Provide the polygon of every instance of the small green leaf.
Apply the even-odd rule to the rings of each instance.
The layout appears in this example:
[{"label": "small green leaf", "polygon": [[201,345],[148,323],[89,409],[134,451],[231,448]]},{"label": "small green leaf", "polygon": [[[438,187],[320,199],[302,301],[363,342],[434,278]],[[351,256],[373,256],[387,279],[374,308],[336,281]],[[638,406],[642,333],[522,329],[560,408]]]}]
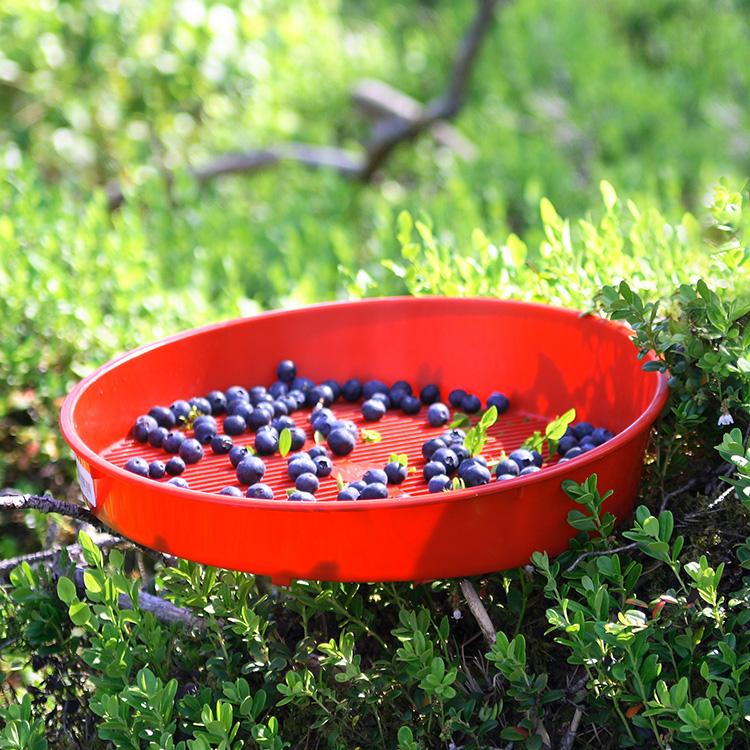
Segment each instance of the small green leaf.
[{"label": "small green leaf", "polygon": [[363,442],[368,443],[379,443],[382,439],[382,435],[378,432],[374,430],[361,429],[361,435]]},{"label": "small green leaf", "polygon": [[76,626],[80,626],[86,623],[90,619],[91,613],[88,603],[79,601],[70,606],[69,611],[69,615],[71,620]]},{"label": "small green leaf", "polygon": [[75,585],[69,578],[63,577],[58,579],[57,586],[57,592],[59,597],[64,603],[69,605],[78,600]]},{"label": "small green leaf", "polygon": [[345,486],[345,483],[343,477],[340,472],[339,472],[336,479],[339,492],[343,490]]},{"label": "small green leaf", "polygon": [[291,448],[292,440],[291,432],[288,428],[284,428],[281,432],[279,436],[279,452],[282,457],[286,456]]}]

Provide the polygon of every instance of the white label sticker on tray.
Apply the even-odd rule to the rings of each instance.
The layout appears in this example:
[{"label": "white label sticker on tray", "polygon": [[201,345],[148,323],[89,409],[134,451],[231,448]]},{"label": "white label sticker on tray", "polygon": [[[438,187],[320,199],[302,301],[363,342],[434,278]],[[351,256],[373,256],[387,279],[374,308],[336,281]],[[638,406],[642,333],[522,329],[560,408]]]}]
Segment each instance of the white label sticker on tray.
[{"label": "white label sticker on tray", "polygon": [[76,462],[79,484],[85,498],[91,506],[96,507],[96,499],[93,480],[91,474],[84,467],[78,458],[76,458]]}]

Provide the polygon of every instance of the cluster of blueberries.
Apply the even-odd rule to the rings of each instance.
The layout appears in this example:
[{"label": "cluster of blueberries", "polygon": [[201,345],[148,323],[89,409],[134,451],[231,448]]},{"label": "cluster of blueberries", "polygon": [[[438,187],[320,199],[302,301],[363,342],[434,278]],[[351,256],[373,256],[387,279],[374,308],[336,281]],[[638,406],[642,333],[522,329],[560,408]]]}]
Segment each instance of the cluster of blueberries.
[{"label": "cluster of blueberries", "polygon": [[[378,380],[363,382],[352,378],[340,385],[333,379],[317,384],[298,375],[293,361],[284,359],[277,367],[277,380],[268,389],[259,385],[248,389],[238,385],[200,397],[176,401],[168,407],[156,406],[137,418],[131,432],[136,441],[164,450],[170,458],[149,462],[140,457],[129,458],[124,469],[156,480],[168,475],[170,483],[185,487],[189,485],[181,476],[187,465],[199,462],[208,446],[216,455],[228,455],[240,485],[248,488],[245,495],[251,498],[273,499],[273,489],[262,481],[266,468],[263,458],[279,451],[281,435],[286,428],[290,437],[287,471],[296,488],[288,495],[291,500],[312,501],[322,479],[330,475],[333,469],[331,454],[344,457],[353,452],[360,432],[352,421],[338,419],[330,407],[341,398],[352,404],[362,400],[361,414],[365,421],[378,421],[391,408],[412,415],[427,407],[427,420],[432,427],[444,427],[450,419],[450,407],[441,401],[440,387],[431,383],[416,396],[408,382],[400,381],[390,387]],[[452,428],[440,437],[427,440],[421,449],[426,462],[423,472],[430,493],[452,488],[454,474],[466,488],[491,482],[491,472],[484,457],[471,455],[464,445],[465,431]],[[388,486],[403,483],[410,470],[396,459],[381,469],[373,468],[338,492],[338,500],[372,499],[389,497]],[[610,431],[582,422],[569,429],[559,443],[560,461],[568,460],[612,438]],[[519,448],[494,468],[498,482],[541,469],[542,455]],[[469,415],[483,408],[480,398],[459,388],[448,394],[448,405]],[[305,430],[297,426],[290,414],[305,407],[311,408],[310,424],[317,444],[306,452],[301,452],[308,438]],[[495,406],[499,415],[509,409],[509,399],[496,391],[486,400],[486,407]],[[255,432],[253,448],[234,444],[233,439],[249,431]],[[221,489],[221,494],[243,497],[243,491],[234,485]],[[215,418],[224,414],[222,433]],[[187,436],[186,427],[192,427],[193,437]]]}]

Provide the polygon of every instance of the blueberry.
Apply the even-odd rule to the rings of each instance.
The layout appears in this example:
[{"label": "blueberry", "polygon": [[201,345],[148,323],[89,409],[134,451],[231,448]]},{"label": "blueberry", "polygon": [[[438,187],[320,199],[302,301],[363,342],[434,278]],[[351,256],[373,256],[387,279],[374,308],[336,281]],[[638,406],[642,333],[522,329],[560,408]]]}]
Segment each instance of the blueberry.
[{"label": "blueberry", "polygon": [[358,401],[362,394],[363,386],[359,380],[355,379],[349,379],[342,384],[341,389],[341,395],[347,402],[352,403]]},{"label": "blueberry", "polygon": [[291,396],[287,395],[282,397],[277,400],[286,406],[287,412],[289,414],[301,408],[296,399]]},{"label": "blueberry", "polygon": [[265,473],[266,469],[265,463],[258,456],[247,456],[236,466],[236,476],[241,485],[251,485],[260,481]]},{"label": "blueberry", "polygon": [[411,385],[407,381],[399,380],[391,386],[391,392],[395,391],[393,390],[404,391],[408,395],[413,395],[413,390]]},{"label": "blueberry", "polygon": [[161,479],[165,475],[166,471],[166,466],[164,462],[160,460],[154,460],[149,464],[148,471],[148,475],[153,479]]},{"label": "blueberry", "polygon": [[467,394],[466,390],[460,389],[455,389],[450,392],[448,397],[448,401],[451,407],[455,409],[461,409],[463,400]]},{"label": "blueberry", "polygon": [[211,407],[211,414],[215,416],[226,413],[227,401],[225,394],[218,390],[213,390],[206,395],[206,399]]},{"label": "blueberry", "polygon": [[128,459],[124,466],[125,470],[144,477],[149,476],[149,465],[147,461],[140,457],[133,457]]},{"label": "blueberry", "polygon": [[579,443],[579,447],[583,452],[587,452],[597,447],[597,445],[590,439],[584,436],[584,439]]},{"label": "blueberry", "polygon": [[362,477],[362,481],[369,485],[374,483],[387,484],[387,475],[384,470],[373,468],[365,472]]},{"label": "blueberry", "polygon": [[328,407],[333,403],[334,399],[333,391],[328,385],[320,384],[310,390],[306,395],[306,406],[313,408],[320,403],[323,407]]},{"label": "blueberry", "polygon": [[316,458],[320,456],[328,456],[328,451],[324,445],[313,445],[308,452],[309,457],[314,460]]},{"label": "blueberry", "polygon": [[429,384],[420,391],[420,396],[419,396],[421,403],[427,406],[440,401],[440,389],[438,385],[434,384]]},{"label": "blueberry", "polygon": [[274,493],[271,487],[265,483],[256,482],[249,487],[246,494],[246,497],[260,499],[274,499]]},{"label": "blueberry", "polygon": [[356,441],[359,435],[358,429],[354,422],[350,420],[340,420],[334,425],[333,429],[340,428],[349,431]]},{"label": "blueberry", "polygon": [[279,400],[274,400],[271,404],[273,408],[275,418],[276,417],[285,416],[289,414],[289,410],[287,406],[283,401]]},{"label": "blueberry", "polygon": [[612,439],[614,434],[606,428],[599,427],[592,432],[591,437],[596,445],[600,445]]},{"label": "blueberry", "polygon": [[385,483],[375,482],[374,483],[368,484],[362,490],[359,497],[360,500],[373,499],[383,499],[389,497],[389,492]]},{"label": "blueberry", "polygon": [[238,488],[234,486],[225,486],[218,494],[235,497],[243,497],[242,491]]},{"label": "blueberry", "polygon": [[254,443],[254,447],[257,454],[265,456],[273,455],[279,448],[279,435],[276,430],[269,426],[268,428],[262,428],[257,431]]},{"label": "blueberry", "polygon": [[401,399],[400,407],[405,414],[410,415],[415,415],[421,410],[422,403],[418,397],[406,395]]},{"label": "blueberry", "polygon": [[205,425],[210,425],[216,428],[217,424],[216,418],[209,414],[200,414],[193,422],[193,430],[198,426]]},{"label": "blueberry", "polygon": [[[473,471],[472,467],[477,465],[485,469],[487,468],[485,460],[482,457],[478,456],[476,457],[469,457],[460,461],[457,471],[458,477],[465,480],[467,474],[471,474]],[[472,484],[467,486],[473,486]]]},{"label": "blueberry", "polygon": [[238,436],[244,433],[247,428],[247,424],[244,418],[238,414],[234,414],[225,418],[223,425],[223,429],[226,436]]},{"label": "blueberry", "polygon": [[168,433],[167,428],[160,426],[156,426],[148,435],[148,442],[152,447],[157,448],[161,448],[164,438]]},{"label": "blueberry", "polygon": [[216,424],[212,424],[209,422],[203,422],[194,426],[194,434],[199,443],[206,445],[210,443],[213,437],[217,435],[217,428]]},{"label": "blueberry", "polygon": [[413,395],[412,393],[403,388],[392,387],[388,393],[390,403],[389,408],[400,408],[404,397]]},{"label": "blueberry", "polygon": [[463,443],[451,443],[448,447],[455,453],[460,463],[462,461],[471,457],[469,450]]},{"label": "blueberry", "polygon": [[429,481],[432,477],[442,474],[446,474],[446,467],[442,462],[436,461],[429,461],[425,466],[423,470],[423,476],[425,481]]},{"label": "blueberry", "polygon": [[574,458],[580,455],[585,451],[579,446],[574,446],[567,451],[564,457],[566,461]]},{"label": "blueberry", "polygon": [[408,474],[407,466],[398,461],[392,461],[385,465],[384,472],[386,475],[388,484],[400,484],[407,478]]},{"label": "blueberry", "polygon": [[333,463],[328,456],[318,455],[313,460],[316,466],[316,476],[319,478],[323,478],[330,475],[333,469]]},{"label": "blueberry", "polygon": [[481,401],[475,394],[468,394],[462,399],[461,410],[467,414],[473,414],[477,412],[481,409]]},{"label": "blueberry", "polygon": [[307,441],[307,436],[304,430],[296,426],[287,429],[289,429],[291,439],[290,450],[295,451],[301,450]]},{"label": "blueberry", "polygon": [[390,388],[382,381],[373,379],[366,382],[363,387],[362,394],[363,399],[366,400],[370,399],[376,393],[388,393]]},{"label": "blueberry", "polygon": [[540,471],[542,470],[535,465],[531,465],[526,467],[519,472],[519,476],[522,476]]},{"label": "blueberry", "polygon": [[337,501],[356,500],[359,498],[360,494],[358,490],[350,485],[339,492],[337,496]]},{"label": "blueberry", "polygon": [[389,393],[378,392],[372,395],[371,400],[378,400],[382,402],[385,406],[386,410],[391,408],[392,402]]},{"label": "blueberry", "polygon": [[448,446],[452,443],[463,443],[466,437],[466,432],[459,428],[452,428],[443,434],[442,438]]},{"label": "blueberry", "polygon": [[185,470],[186,466],[185,461],[179,456],[173,455],[166,464],[166,472],[171,476],[179,476]]},{"label": "blueberry", "polygon": [[496,408],[498,415],[505,413],[508,409],[510,405],[509,399],[504,394],[497,392],[493,392],[488,398],[486,404],[488,409],[493,406]]},{"label": "blueberry", "polygon": [[280,415],[271,422],[271,426],[280,434],[285,428],[291,430],[296,427],[296,425],[293,419],[287,415]]},{"label": "blueberry", "polygon": [[422,454],[426,461],[430,460],[434,452],[440,448],[444,448],[448,447],[446,442],[440,438],[431,438],[422,445]]},{"label": "blueberry", "polygon": [[263,408],[262,406],[258,406],[250,416],[248,423],[249,427],[256,432],[261,426],[269,425],[273,418],[273,412],[272,408]]},{"label": "blueberry", "polygon": [[371,398],[362,404],[361,411],[363,417],[366,421],[373,422],[378,421],[386,414],[386,404],[380,399]]},{"label": "blueberry", "polygon": [[166,452],[170,454],[177,454],[182,443],[186,438],[185,434],[177,429],[168,433],[163,439],[161,448]]},{"label": "blueberry", "polygon": [[188,438],[181,443],[179,450],[179,455],[186,464],[195,464],[204,456],[204,449],[200,442],[194,438]]},{"label": "blueberry", "polygon": [[584,437],[593,433],[594,429],[593,425],[587,422],[583,421],[573,426],[573,433],[576,438],[580,441]]},{"label": "blueberry", "polygon": [[212,438],[210,445],[212,452],[217,455],[226,455],[233,449],[234,444],[231,438],[227,435],[217,435]]},{"label": "blueberry", "polygon": [[570,435],[571,436],[564,436],[559,440],[557,448],[557,453],[561,456],[565,456],[568,451],[572,448],[578,445],[578,441],[574,436]]},{"label": "blueberry", "polygon": [[362,480],[355,480],[357,481],[351,482],[349,486],[355,488],[360,494],[362,490],[363,490],[365,486],[367,486],[365,482]]},{"label": "blueberry", "polygon": [[296,378],[297,372],[296,366],[292,360],[287,359],[280,362],[277,366],[276,371],[276,375],[279,380],[287,384],[292,382]]},{"label": "blueberry", "polygon": [[533,458],[533,462],[536,467],[541,468],[543,464],[543,458],[541,454],[534,450],[531,453]]},{"label": "blueberry", "polygon": [[275,399],[279,399],[287,395],[289,391],[289,384],[277,379],[269,388],[268,391],[271,396]]},{"label": "blueberry", "polygon": [[336,423],[337,423],[337,419],[333,413],[328,409],[321,409],[313,413],[311,421],[311,426],[314,432],[318,432],[326,438]]},{"label": "blueberry", "polygon": [[254,405],[267,396],[272,400],[273,400],[267,392],[267,389],[263,386],[257,385],[252,387],[248,391],[248,395],[250,402]]},{"label": "blueberry", "polygon": [[227,404],[227,416],[241,416],[247,424],[254,410],[253,406],[251,405],[249,401],[245,401],[241,399],[235,399]]},{"label": "blueberry", "polygon": [[175,476],[170,479],[167,483],[178,487],[188,489],[189,485],[187,481],[181,477]]},{"label": "blueberry", "polygon": [[330,449],[336,456],[345,456],[350,454],[354,449],[356,443],[356,439],[348,429],[339,427],[335,427],[329,434],[327,438],[327,442]]},{"label": "blueberry", "polygon": [[331,390],[333,394],[333,402],[338,401],[341,396],[342,392],[342,388],[336,380],[332,379],[326,379],[321,385],[328,386]]},{"label": "blueberry", "polygon": [[427,411],[427,420],[432,427],[440,427],[446,424],[450,418],[450,413],[448,407],[444,404],[440,402],[434,402],[429,407]]},{"label": "blueberry", "polygon": [[497,464],[495,468],[496,475],[499,479],[501,475],[506,475],[517,476],[520,471],[518,464],[514,461],[510,459],[504,459]]},{"label": "blueberry", "polygon": [[317,502],[315,497],[312,493],[296,490],[288,495],[288,500],[292,501],[307,502]]},{"label": "blueberry", "polygon": [[438,461],[446,466],[446,474],[450,475],[456,472],[458,465],[458,458],[453,450],[449,448],[439,449],[432,455],[431,461]]},{"label": "blueberry", "polygon": [[290,389],[287,398],[294,399],[296,404],[296,408],[299,409],[305,404],[305,394],[300,390],[294,389]]},{"label": "blueberry", "polygon": [[534,464],[534,456],[529,450],[523,449],[517,449],[510,454],[509,459],[515,462],[518,466],[519,470],[523,470],[525,468]]},{"label": "blueberry", "polygon": [[309,473],[316,474],[317,470],[317,467],[313,460],[308,457],[310,456],[303,456],[301,457],[292,459],[287,466],[287,474],[292,481],[296,481],[297,477],[304,473]]},{"label": "blueberry", "polygon": [[250,448],[246,446],[234,445],[229,452],[230,461],[235,469],[236,469],[240,462],[247,457],[252,455]]},{"label": "blueberry", "polygon": [[196,396],[189,399],[188,403],[197,410],[200,414],[209,415],[211,414],[211,404],[207,399],[203,397]]},{"label": "blueberry", "polygon": [[235,400],[241,400],[249,402],[249,393],[244,387],[237,385],[228,388],[225,392],[225,397],[228,404]]},{"label": "blueberry", "polygon": [[172,403],[169,407],[175,418],[175,424],[182,424],[187,418],[191,410],[191,406],[187,401],[180,399]]},{"label": "blueberry", "polygon": [[290,386],[290,391],[297,390],[301,392],[306,395],[307,393],[315,387],[315,383],[311,379],[302,377],[297,377],[291,381]]},{"label": "blueberry", "polygon": [[508,481],[506,480],[517,478],[518,474],[505,473],[497,476],[496,481]]},{"label": "blueberry", "polygon": [[170,430],[175,426],[176,422],[175,415],[169,407],[159,406],[154,406],[149,410],[148,415],[155,419],[158,425],[167,429]]},{"label": "blueberry", "polygon": [[436,493],[451,489],[452,485],[451,480],[446,474],[440,474],[432,477],[428,483],[428,489],[430,493]]},{"label": "blueberry", "polygon": [[147,443],[150,432],[159,426],[157,422],[153,417],[146,415],[141,415],[136,420],[132,429],[132,433],[135,440],[141,443]]},{"label": "blueberry", "polygon": [[318,477],[313,473],[306,472],[299,475],[295,480],[295,488],[300,491],[307,492],[314,494],[319,489],[320,483]]},{"label": "blueberry", "polygon": [[488,484],[491,480],[491,475],[489,469],[481,464],[472,462],[464,471],[462,478],[466,487],[473,487]]}]

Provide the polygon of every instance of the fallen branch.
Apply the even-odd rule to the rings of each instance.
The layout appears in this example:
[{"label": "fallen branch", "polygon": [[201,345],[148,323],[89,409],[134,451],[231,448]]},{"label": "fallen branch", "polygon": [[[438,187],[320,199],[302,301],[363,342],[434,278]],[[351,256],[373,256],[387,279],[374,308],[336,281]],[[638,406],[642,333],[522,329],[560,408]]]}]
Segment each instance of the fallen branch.
[{"label": "fallen branch", "polygon": [[[178,623],[189,630],[196,629],[200,631],[205,631],[207,626],[205,621],[192,615],[189,611],[178,606],[158,596],[139,590],[138,597],[138,609],[152,614],[161,623],[167,625]],[[85,569],[76,566],[71,576],[74,583],[81,596],[85,596],[85,588],[84,579]],[[121,593],[118,598],[118,608],[132,610],[136,608],[128,595]]]},{"label": "fallen branch", "polygon": [[[33,509],[45,513],[56,513],[85,523],[105,534],[107,538],[119,539],[118,543],[126,544],[142,551],[155,561],[161,563],[165,566],[175,566],[178,558],[142,545],[119,535],[113,534],[112,530],[88,509],[76,504],[57,500],[48,495],[41,496],[29,494],[22,494],[10,489],[2,489],[0,493],[0,512]],[[59,550],[44,550],[29,556],[17,558],[19,565],[23,562],[42,561],[52,558]],[[0,563],[0,576],[5,567],[13,561],[7,560]]]},{"label": "fallen branch", "polygon": [[201,182],[225,174],[247,173],[252,174],[286,160],[291,160],[311,168],[330,167],[347,177],[368,182],[382,166],[392,151],[401,143],[410,141],[426,130],[431,131],[436,138],[468,160],[476,157],[476,147],[472,144],[446,122],[458,113],[465,102],[469,79],[482,42],[491,23],[496,7],[507,0],[479,0],[477,13],[473,22],[460,42],[445,91],[424,105],[382,82],[364,81],[353,92],[355,102],[381,119],[371,139],[364,145],[364,154],[338,148],[297,143],[277,144],[267,148],[222,156],[193,172]]},{"label": "fallen branch", "polygon": [[469,580],[465,579],[460,582],[460,587],[469,608],[476,620],[488,644],[493,646],[496,642],[496,631],[482,602],[475,590],[472,584]]},{"label": "fallen branch", "polygon": [[3,489],[0,493],[0,511],[7,511],[33,509],[45,513],[56,513],[85,522],[105,532],[110,531],[91,511],[79,505],[57,500],[48,495],[41,496],[29,494],[21,494],[13,490]]},{"label": "fallen branch", "polygon": [[573,743],[575,739],[583,712],[581,708],[577,707],[568,729],[562,739],[559,746],[559,750],[571,750]]}]

